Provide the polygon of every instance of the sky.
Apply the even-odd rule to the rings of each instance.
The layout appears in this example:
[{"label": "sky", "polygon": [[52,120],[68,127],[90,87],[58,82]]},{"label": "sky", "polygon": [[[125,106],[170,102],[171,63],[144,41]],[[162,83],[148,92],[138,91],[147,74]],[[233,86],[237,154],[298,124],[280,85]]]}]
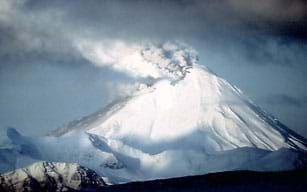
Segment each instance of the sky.
[{"label": "sky", "polygon": [[110,102],[127,94],[137,79],[119,71],[114,70],[107,65],[98,65],[86,57],[92,46],[102,46],[107,53],[115,44],[126,43],[180,41],[192,46],[199,53],[199,62],[238,87],[256,103],[289,127],[307,138],[307,85],[307,2],[302,0],[152,0],[91,0],[87,1],[77,0],[0,0],[0,129],[13,126],[26,135],[43,135],[70,121],[97,111]]}]

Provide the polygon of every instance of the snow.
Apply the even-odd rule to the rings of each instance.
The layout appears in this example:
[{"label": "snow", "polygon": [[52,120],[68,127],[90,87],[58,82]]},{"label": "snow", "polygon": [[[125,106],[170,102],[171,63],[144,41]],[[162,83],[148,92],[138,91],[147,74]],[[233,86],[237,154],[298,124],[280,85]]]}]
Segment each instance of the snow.
[{"label": "snow", "polygon": [[[84,49],[84,57],[98,64],[104,64],[137,76],[146,77],[148,82],[141,81],[137,90],[127,97],[112,103],[103,109],[78,121],[74,121],[56,132],[51,136],[39,138],[30,138],[22,136],[13,130],[8,130],[8,135],[13,144],[16,161],[24,162],[24,159],[68,162],[76,163],[92,169],[113,183],[201,174],[219,171],[247,169],[256,170],[285,170],[307,165],[299,162],[306,162],[306,140],[283,125],[275,118],[262,110],[256,105],[237,88],[197,63],[197,56],[194,50],[183,45],[171,44],[128,47],[122,44],[114,45],[114,49],[106,51],[99,43],[92,47],[80,43],[80,49]],[[6,168],[19,168],[27,163],[19,163]],[[4,154],[0,151],[0,158]],[[27,150],[21,150],[26,146]]]},{"label": "snow", "polygon": [[70,189],[75,190],[85,189],[91,185],[96,188],[101,187],[105,185],[105,183],[100,177],[90,170],[87,169],[76,164],[59,163],[55,162],[36,162],[30,166],[7,173],[0,176],[1,178],[0,185],[5,189],[9,189],[13,191],[22,191],[27,189],[31,191],[43,191],[47,189],[51,191],[66,191]]},{"label": "snow", "polygon": [[[286,142],[283,134],[277,129],[260,117],[261,111],[256,111],[249,107],[252,103],[233,87],[225,81],[207,71],[198,65],[192,67],[186,77],[174,85],[169,80],[165,79],[159,81],[153,85],[153,89],[130,99],[122,108],[102,122],[93,126],[89,125],[89,133],[100,135],[108,139],[115,139],[124,141],[126,144],[138,148],[146,148],[152,146],[154,149],[157,144],[174,141],[197,132],[204,135],[198,142],[201,147],[205,142],[207,147],[217,151],[227,150],[242,147],[255,147],[270,150],[275,150],[284,147],[292,147]],[[204,138],[217,142],[210,147]]]}]

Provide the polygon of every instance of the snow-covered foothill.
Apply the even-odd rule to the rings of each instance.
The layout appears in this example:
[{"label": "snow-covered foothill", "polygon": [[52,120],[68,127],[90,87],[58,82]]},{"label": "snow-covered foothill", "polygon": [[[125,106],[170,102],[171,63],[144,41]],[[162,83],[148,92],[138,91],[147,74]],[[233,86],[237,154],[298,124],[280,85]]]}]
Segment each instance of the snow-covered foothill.
[{"label": "snow-covered foothill", "polygon": [[64,191],[87,190],[96,190],[106,185],[103,179],[93,171],[87,168],[80,166],[76,164],[60,163],[42,162],[37,162],[27,167],[19,169],[0,175],[0,189],[7,191]]}]

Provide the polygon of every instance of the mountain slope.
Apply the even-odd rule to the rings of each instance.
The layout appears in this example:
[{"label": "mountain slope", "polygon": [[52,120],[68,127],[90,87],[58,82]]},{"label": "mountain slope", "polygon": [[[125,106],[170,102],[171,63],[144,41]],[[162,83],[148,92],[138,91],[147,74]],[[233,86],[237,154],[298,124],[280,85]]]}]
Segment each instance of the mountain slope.
[{"label": "mountain slope", "polygon": [[[184,143],[189,144],[189,140],[185,141],[177,141],[181,144],[181,148],[177,147],[173,144],[163,150],[163,152],[150,154],[125,144],[121,141],[108,139],[92,134],[77,131],[77,132],[72,131],[60,137],[29,138],[22,136],[24,140],[33,145],[39,150],[38,156],[20,151],[20,145],[14,145],[12,149],[14,157],[17,163],[13,162],[0,162],[11,166],[10,170],[26,166],[36,161],[42,160],[52,162],[69,162],[76,163],[94,170],[100,175],[104,177],[106,182],[114,184],[138,180],[148,180],[162,178],[178,177],[190,175],[199,175],[211,172],[217,172],[229,170],[251,170],[266,171],[289,170],[307,167],[307,157],[305,152],[297,151],[292,149],[282,148],[278,150],[272,151],[250,147],[243,147],[230,150],[208,152],[197,146],[192,147],[184,147]],[[1,171],[6,173],[7,169]]]},{"label": "mountain slope", "polygon": [[275,150],[284,147],[306,150],[306,146],[303,140],[295,135],[289,134],[289,132],[281,127],[277,121],[268,117],[264,118],[263,112],[257,109],[255,105],[248,100],[235,88],[222,79],[212,74],[199,66],[194,66],[189,72],[186,77],[175,84],[167,80],[160,80],[151,87],[145,88],[143,92],[117,107],[108,117],[104,116],[85,126],[89,133],[96,134],[109,139],[117,139],[135,148],[145,149],[146,152],[151,153],[161,152],[163,149],[163,143],[169,143],[185,137],[188,135],[198,135],[198,137],[189,137],[193,140],[190,143],[203,148],[207,151],[220,151],[238,148],[239,147],[255,147],[270,150]]},{"label": "mountain slope", "polygon": [[228,172],[214,173],[205,175],[176,178],[141,182],[135,182],[118,185],[112,185],[104,187],[104,191],[108,192],[109,191],[116,192],[125,191],[123,192],[136,191],[161,192],[165,191],[170,192],[174,191],[175,192],[179,191],[190,192],[200,191],[213,192],[219,191],[220,192],[237,192],[241,191],[258,192],[260,191],[265,192],[304,192],[307,187],[307,174],[306,170],[300,170],[296,171],[272,172],[262,172],[240,171]]},{"label": "mountain slope", "polygon": [[58,163],[41,162],[37,162],[28,167],[20,169],[10,172],[4,174],[0,176],[0,191],[65,191],[88,190],[96,190],[106,185],[102,178],[101,178],[93,171],[84,167],[82,167],[76,164]]}]

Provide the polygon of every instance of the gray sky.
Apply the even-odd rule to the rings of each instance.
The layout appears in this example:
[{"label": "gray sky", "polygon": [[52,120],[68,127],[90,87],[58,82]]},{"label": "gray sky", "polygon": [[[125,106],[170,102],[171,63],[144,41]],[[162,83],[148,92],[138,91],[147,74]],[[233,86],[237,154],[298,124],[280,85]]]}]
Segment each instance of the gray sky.
[{"label": "gray sky", "polygon": [[199,53],[201,63],[240,88],[258,104],[273,114],[293,130],[307,137],[307,118],[307,90],[306,86],[307,58],[307,2],[302,0],[155,0],[127,0],[123,1],[111,0],[93,1],[69,0],[65,1],[57,0],[0,0],[0,129],[12,126],[29,135],[40,135],[60,126],[65,122],[81,117],[97,110],[113,99],[121,96],[120,87],[133,84],[136,79],[104,67],[97,67],[85,59],[76,46],[79,42],[90,41],[98,42],[111,39],[119,39],[129,42],[181,40],[193,46]]}]

